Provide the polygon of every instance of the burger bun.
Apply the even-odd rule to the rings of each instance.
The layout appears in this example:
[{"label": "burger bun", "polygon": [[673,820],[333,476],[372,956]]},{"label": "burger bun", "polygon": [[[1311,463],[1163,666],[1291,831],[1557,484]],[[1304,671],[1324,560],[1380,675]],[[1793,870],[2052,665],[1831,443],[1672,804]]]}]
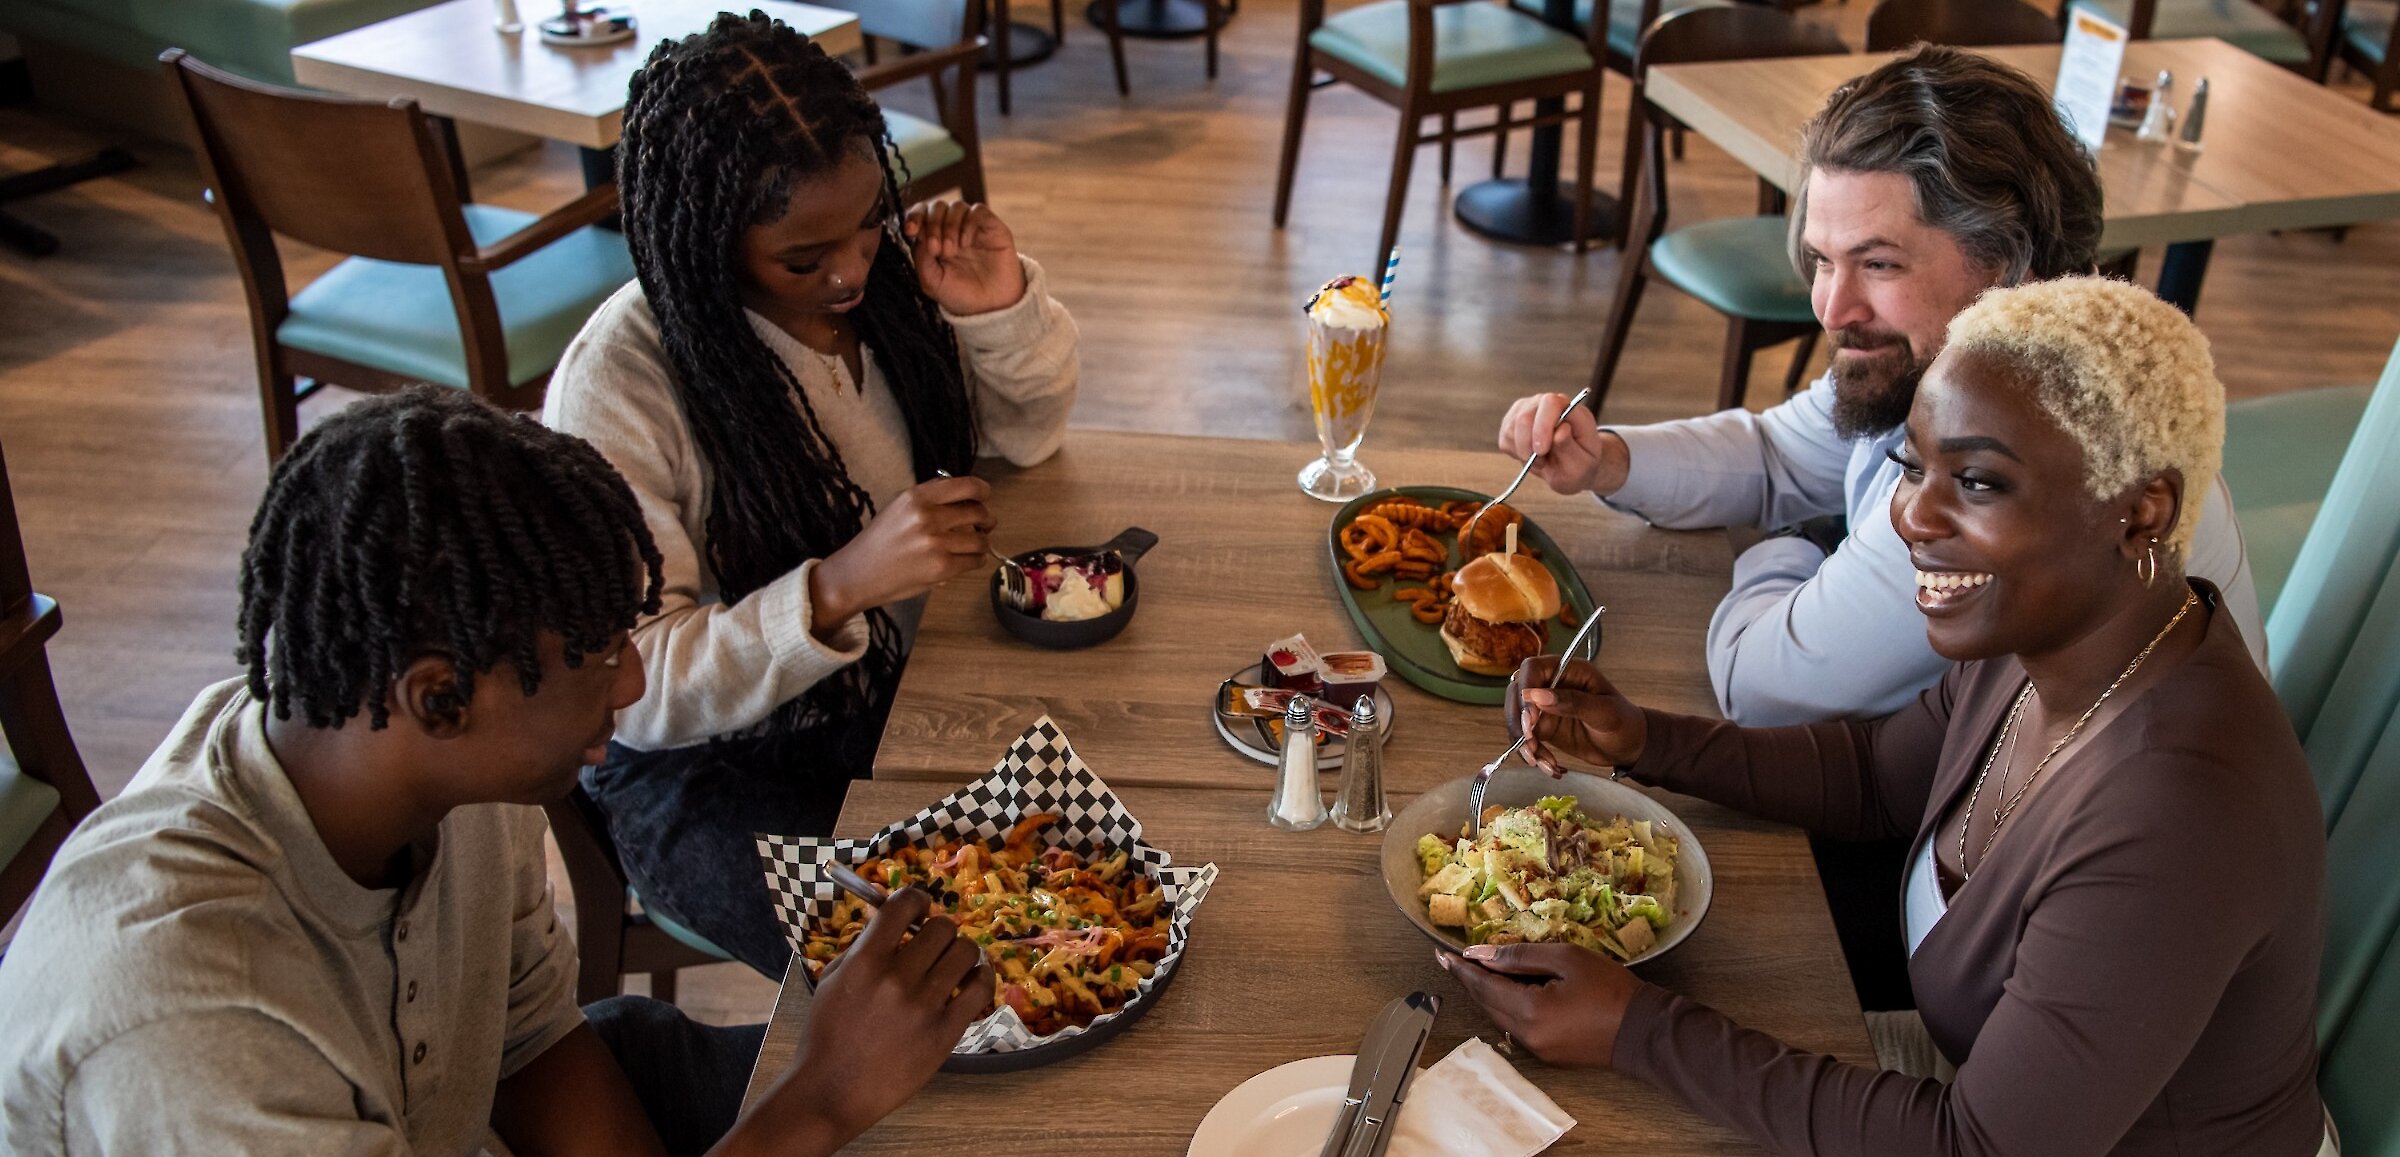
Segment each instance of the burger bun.
[{"label": "burger bun", "polygon": [[[1522,554],[1495,554],[1481,555],[1458,570],[1452,583],[1457,604],[1476,617],[1494,623],[1541,622],[1561,613],[1561,596],[1556,582],[1546,565]],[[1469,670],[1477,670],[1461,658],[1461,666]],[[1510,671],[1478,671],[1487,674],[1506,674]]]}]

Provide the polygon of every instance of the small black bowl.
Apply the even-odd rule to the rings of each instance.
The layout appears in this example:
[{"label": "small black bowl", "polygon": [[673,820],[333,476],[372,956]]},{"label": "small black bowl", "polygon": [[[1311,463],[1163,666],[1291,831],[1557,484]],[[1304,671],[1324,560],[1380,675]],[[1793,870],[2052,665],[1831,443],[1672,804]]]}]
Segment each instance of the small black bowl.
[{"label": "small black bowl", "polygon": [[1125,530],[1106,543],[1095,546],[1050,547],[1023,552],[1013,557],[1026,562],[1048,554],[1077,555],[1115,554],[1124,565],[1124,596],[1121,605],[1106,615],[1080,621],[1052,621],[1010,606],[1004,594],[1000,570],[995,566],[989,581],[989,595],[995,616],[1007,632],[1039,647],[1062,650],[1083,648],[1101,644],[1119,634],[1129,622],[1138,605],[1139,583],[1134,563],[1158,542],[1156,534],[1137,527]]}]

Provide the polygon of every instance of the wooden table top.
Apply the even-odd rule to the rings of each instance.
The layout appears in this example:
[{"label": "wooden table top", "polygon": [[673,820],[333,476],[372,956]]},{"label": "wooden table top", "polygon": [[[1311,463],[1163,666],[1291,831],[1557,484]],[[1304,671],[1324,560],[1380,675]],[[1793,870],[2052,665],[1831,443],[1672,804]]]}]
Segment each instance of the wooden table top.
[{"label": "wooden table top", "polygon": [[[932,594],[875,763],[874,777],[962,782],[989,771],[1015,737],[1045,712],[1059,723],[1086,763],[1110,784],[1240,788],[1264,805],[1273,770],[1234,751],[1215,731],[1210,701],[1220,681],[1259,658],[1266,644],[1299,631],[1329,651],[1363,645],[1341,604],[1325,540],[1335,507],[1300,494],[1293,477],[1317,453],[1314,445],[1074,431],[1058,456],[1033,469],[979,468],[994,484],[995,541],[1003,551],[1102,542],[1130,524],[1156,531],[1161,543],[1138,563],[1141,603],[1122,635],[1094,649],[1043,652],[1006,634],[993,616],[983,576],[951,583]],[[1723,532],[1660,531],[1590,500],[1558,496],[1533,479],[1511,500],[1564,547],[1596,600],[1607,607],[1600,663],[1636,701],[1670,710],[1715,714],[1703,653],[1705,626],[1730,583],[1731,551]],[[1416,792],[1473,771],[1508,744],[1497,707],[1457,704],[1419,691],[1395,674],[1385,681],[1395,704],[1386,776],[1393,792]],[[1492,492],[1506,484],[1520,463],[1496,453],[1377,448],[1371,429],[1361,457],[1385,485],[1446,484]]]},{"label": "wooden table top", "polygon": [[[452,0],[294,48],[294,75],[303,84],[356,96],[415,99],[426,112],[604,150],[618,140],[629,80],[659,42],[702,31],[726,5],[713,0],[616,0],[608,8],[631,8],[639,20],[638,35],[624,43],[599,47],[561,47],[544,43],[535,27],[558,10],[554,0],[519,0],[527,28],[513,37],[495,31],[493,0]],[[758,8],[807,34],[837,56],[861,45],[857,16],[850,12],[781,0],[746,0],[741,9]]]},{"label": "wooden table top", "polygon": [[[2126,51],[2122,74],[2147,81],[2164,68],[2175,74],[2177,101],[2187,101],[2195,81],[2206,76],[2211,89],[2200,153],[2137,142],[2129,130],[2111,126],[2098,162],[2106,199],[2105,247],[2144,246],[2272,230],[2330,226],[2400,216],[2400,122],[2219,40],[2137,40]],[[1835,87],[1880,65],[1889,55],[1853,55],[1665,66],[1651,71],[1647,97],[1787,192],[1797,176],[1798,131]],[[1977,50],[2027,73],[2048,89],[2056,78],[2060,47],[2045,45]]]},{"label": "wooden table top", "polygon": [[[846,1151],[919,1154],[972,1136],[977,1153],[1182,1154],[1208,1108],[1250,1076],[1294,1059],[1353,1052],[1370,1018],[1389,999],[1418,989],[1444,1002],[1423,1062],[1429,1065],[1470,1034],[1497,1043],[1498,1032],[1461,988],[1435,965],[1432,946],[1393,907],[1377,869],[1380,837],[1338,832],[1281,833],[1264,823],[1263,801],[1246,792],[1134,787],[1119,793],[1154,843],[1185,863],[1215,862],[1222,874],[1194,918],[1191,945],[1171,986],[1141,1021],[1086,1054],[1035,1070],[1007,1075],[937,1075],[927,1089]],[[1688,798],[1660,793],[1695,830],[1715,870],[1715,898],[1703,924],[1671,954],[1640,974],[1797,1047],[1871,1065],[1872,1053],[1804,838],[1797,832]],[[1578,1121],[1552,1154],[1718,1154],[1751,1150],[1746,1140],[1633,1079],[1602,1071],[1553,1069],[1529,1058],[1518,1067]],[[860,837],[933,801],[943,792],[932,784],[859,781],[850,791],[836,834]],[[810,999],[798,979],[786,978],[749,1088],[752,1101],[791,1066]]]}]

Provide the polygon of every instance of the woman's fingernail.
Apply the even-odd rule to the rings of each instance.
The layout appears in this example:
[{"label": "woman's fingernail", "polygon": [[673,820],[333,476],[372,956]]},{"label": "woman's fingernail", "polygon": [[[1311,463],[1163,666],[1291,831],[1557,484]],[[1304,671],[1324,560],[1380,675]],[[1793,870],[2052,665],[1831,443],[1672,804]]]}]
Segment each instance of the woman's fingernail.
[{"label": "woman's fingernail", "polygon": [[1496,958],[1496,949],[1489,945],[1474,945],[1465,949],[1464,954],[1467,958],[1478,960],[1488,960]]},{"label": "woman's fingernail", "polygon": [[1537,688],[1530,688],[1523,691],[1521,695],[1523,702],[1532,706],[1542,708],[1550,708],[1556,706],[1556,696],[1548,690]]},{"label": "woman's fingernail", "polygon": [[1447,972],[1452,968],[1452,963],[1448,954],[1436,950],[1435,956],[1438,966]]}]

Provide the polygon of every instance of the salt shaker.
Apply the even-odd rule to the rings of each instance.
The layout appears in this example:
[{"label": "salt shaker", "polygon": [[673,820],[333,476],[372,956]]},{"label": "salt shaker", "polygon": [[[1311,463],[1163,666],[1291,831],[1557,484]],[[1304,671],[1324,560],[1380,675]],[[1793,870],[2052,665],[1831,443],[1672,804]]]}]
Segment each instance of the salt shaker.
[{"label": "salt shaker", "polygon": [[521,33],[524,27],[516,0],[495,0],[495,17],[494,26],[497,31],[505,35],[516,35]]},{"label": "salt shaker", "polygon": [[1361,695],[1356,702],[1344,755],[1340,783],[1330,817],[1334,825],[1345,831],[1364,833],[1380,831],[1388,825],[1391,818],[1384,792],[1382,772],[1381,730],[1371,695]]},{"label": "salt shaker", "polygon": [[2136,134],[2139,141],[2154,143],[2166,142],[2172,138],[2176,119],[2172,98],[2174,79],[2170,70],[2161,70],[2153,89],[2149,106]]},{"label": "salt shaker", "polygon": [[1269,814],[1271,826],[1288,831],[1306,831],[1320,826],[1326,818],[1318,777],[1314,719],[1311,700],[1305,696],[1293,696],[1286,709],[1276,792]]},{"label": "salt shaker", "polygon": [[2197,153],[2203,147],[2200,139],[2209,97],[2209,81],[2205,76],[2196,82],[2189,105],[2183,117],[2182,128],[2176,142],[2179,149]]}]

